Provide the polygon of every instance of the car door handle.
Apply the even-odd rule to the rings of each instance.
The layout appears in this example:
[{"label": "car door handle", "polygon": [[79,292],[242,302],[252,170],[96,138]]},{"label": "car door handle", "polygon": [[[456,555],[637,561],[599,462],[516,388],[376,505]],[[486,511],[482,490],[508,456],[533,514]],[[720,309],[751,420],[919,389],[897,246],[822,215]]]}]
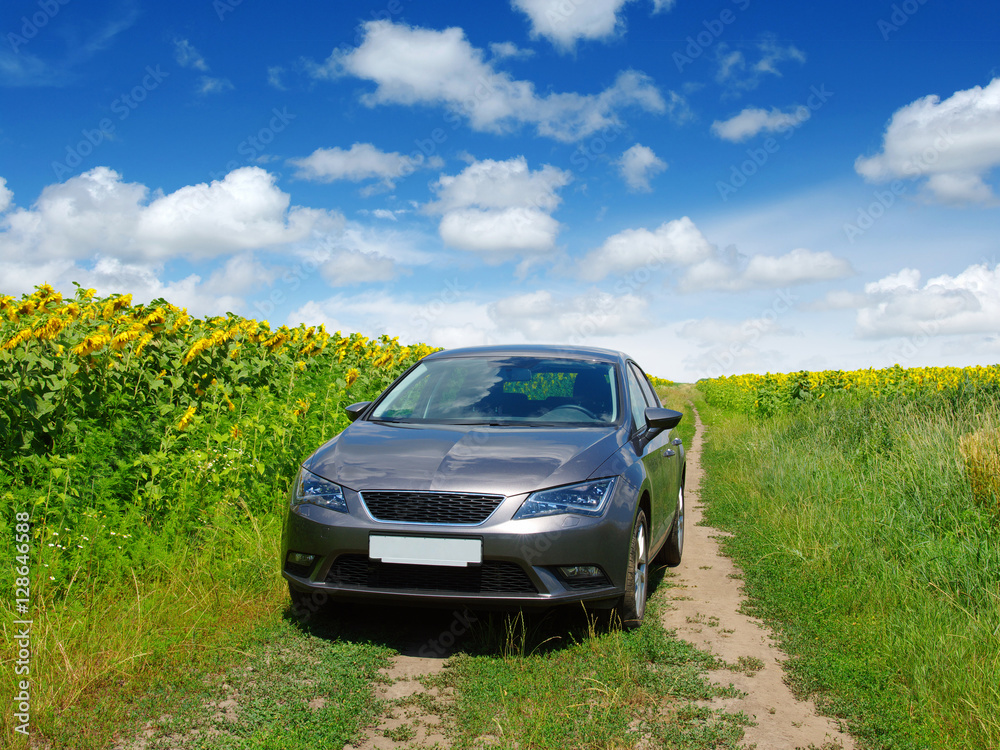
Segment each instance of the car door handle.
[{"label": "car door handle", "polygon": [[676,438],[671,442],[676,446],[680,446],[683,442],[684,441],[680,438]]},{"label": "car door handle", "polygon": [[671,457],[675,455],[676,455],[675,451],[669,448],[664,451],[661,455],[665,457]]}]

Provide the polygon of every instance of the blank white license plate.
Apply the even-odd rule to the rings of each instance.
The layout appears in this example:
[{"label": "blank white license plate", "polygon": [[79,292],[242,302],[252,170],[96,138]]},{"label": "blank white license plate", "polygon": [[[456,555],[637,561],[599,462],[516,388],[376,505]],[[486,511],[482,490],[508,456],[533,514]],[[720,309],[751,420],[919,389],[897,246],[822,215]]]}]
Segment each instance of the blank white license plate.
[{"label": "blank white license plate", "polygon": [[369,557],[387,563],[465,567],[472,564],[482,564],[482,541],[478,539],[453,539],[407,536],[388,536],[371,534],[369,541]]}]

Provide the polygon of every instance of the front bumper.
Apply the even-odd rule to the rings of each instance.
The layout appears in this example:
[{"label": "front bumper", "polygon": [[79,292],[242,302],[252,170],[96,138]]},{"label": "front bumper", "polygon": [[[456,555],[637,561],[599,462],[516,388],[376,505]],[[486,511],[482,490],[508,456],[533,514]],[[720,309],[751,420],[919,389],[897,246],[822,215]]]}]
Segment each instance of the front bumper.
[{"label": "front bumper", "polygon": [[[474,526],[381,522],[371,517],[356,492],[344,488],[350,513],[341,513],[307,504],[290,508],[285,521],[282,549],[282,573],[294,589],[337,599],[362,599],[421,605],[462,603],[480,607],[535,607],[582,601],[608,603],[624,593],[630,535],[636,507],[636,492],[629,483],[619,480],[604,516],[596,518],[567,514],[515,521],[511,519],[527,495],[508,497],[486,521]],[[369,557],[369,537],[372,533],[426,537],[476,539],[482,541],[482,564],[459,567],[384,563]],[[576,578],[561,575],[559,567],[597,566],[604,576]],[[308,567],[288,563],[289,551],[315,556]]]}]

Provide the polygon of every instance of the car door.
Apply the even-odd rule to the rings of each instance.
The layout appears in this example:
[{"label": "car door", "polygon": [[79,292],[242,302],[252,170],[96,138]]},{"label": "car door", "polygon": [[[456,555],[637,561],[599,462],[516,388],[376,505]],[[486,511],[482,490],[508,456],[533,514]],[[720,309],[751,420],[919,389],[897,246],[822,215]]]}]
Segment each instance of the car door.
[{"label": "car door", "polygon": [[[668,532],[676,509],[677,490],[679,479],[679,446],[673,445],[674,430],[666,430],[651,436],[643,430],[638,435],[644,465],[650,480],[651,512],[651,549],[657,548]],[[628,368],[630,396],[634,417],[637,410],[643,412],[646,407],[661,407],[660,402],[644,373],[634,362],[629,362]],[[638,424],[645,426],[644,416],[640,413]]]}]

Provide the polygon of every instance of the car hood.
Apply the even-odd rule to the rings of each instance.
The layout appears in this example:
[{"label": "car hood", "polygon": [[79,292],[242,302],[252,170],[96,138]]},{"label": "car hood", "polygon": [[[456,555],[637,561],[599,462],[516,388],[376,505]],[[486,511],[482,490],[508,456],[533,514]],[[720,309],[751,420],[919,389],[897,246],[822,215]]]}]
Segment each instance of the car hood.
[{"label": "car hood", "polygon": [[498,427],[453,425],[435,426],[357,421],[316,452],[305,464],[310,471],[353,490],[390,489],[492,493],[510,496],[543,488],[585,480],[621,447],[618,431],[615,427],[594,428]]}]

